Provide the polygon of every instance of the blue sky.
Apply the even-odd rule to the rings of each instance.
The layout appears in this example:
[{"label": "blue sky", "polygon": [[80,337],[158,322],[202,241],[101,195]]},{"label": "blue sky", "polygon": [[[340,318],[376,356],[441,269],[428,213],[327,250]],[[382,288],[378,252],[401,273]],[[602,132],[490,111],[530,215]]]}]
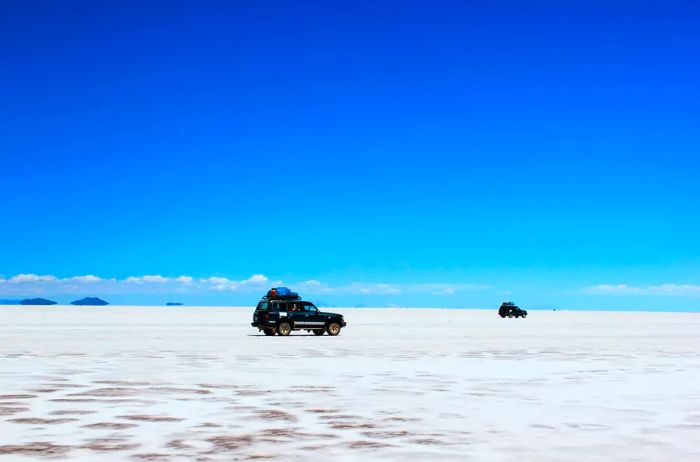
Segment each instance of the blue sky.
[{"label": "blue sky", "polygon": [[700,141],[700,8],[693,2],[302,1],[294,2],[15,2],[4,2],[0,26],[3,95],[0,118],[0,299],[43,294],[65,302],[78,295],[100,295],[119,303],[161,303],[176,297],[189,303],[250,304],[271,284],[283,283],[327,304],[494,307],[507,297],[528,307],[700,310],[700,188],[698,184]]}]

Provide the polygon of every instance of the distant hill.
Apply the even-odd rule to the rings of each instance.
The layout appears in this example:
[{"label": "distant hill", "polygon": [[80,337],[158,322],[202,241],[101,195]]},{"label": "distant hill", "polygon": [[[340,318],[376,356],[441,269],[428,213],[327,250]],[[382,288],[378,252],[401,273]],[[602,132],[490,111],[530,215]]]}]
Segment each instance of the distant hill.
[{"label": "distant hill", "polygon": [[0,300],[0,305],[19,305],[21,302],[21,300]]},{"label": "distant hill", "polygon": [[84,306],[104,306],[109,304],[108,302],[96,297],[87,297],[82,299],[71,302],[71,305]]},{"label": "distant hill", "polygon": [[167,301],[166,306],[183,306],[184,304],[180,302],[168,302]]},{"label": "distant hill", "polygon": [[57,302],[50,300],[42,298],[34,298],[32,299],[25,299],[20,301],[20,305],[53,305],[57,304]]}]

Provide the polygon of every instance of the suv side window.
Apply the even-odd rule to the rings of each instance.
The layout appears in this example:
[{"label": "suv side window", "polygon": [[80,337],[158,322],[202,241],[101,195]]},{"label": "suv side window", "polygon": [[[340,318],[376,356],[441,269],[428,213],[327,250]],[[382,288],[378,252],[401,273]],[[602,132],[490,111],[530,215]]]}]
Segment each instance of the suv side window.
[{"label": "suv side window", "polygon": [[311,303],[309,302],[305,302],[304,301],[302,310],[308,312],[317,312],[317,308]]},{"label": "suv side window", "polygon": [[269,307],[268,302],[266,301],[263,301],[259,302],[256,308],[256,311],[267,311]]}]

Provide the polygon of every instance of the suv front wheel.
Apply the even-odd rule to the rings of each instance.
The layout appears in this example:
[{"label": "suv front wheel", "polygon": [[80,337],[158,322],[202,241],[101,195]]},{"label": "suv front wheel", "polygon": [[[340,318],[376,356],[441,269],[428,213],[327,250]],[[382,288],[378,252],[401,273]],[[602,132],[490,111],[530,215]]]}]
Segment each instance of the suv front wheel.
[{"label": "suv front wheel", "polygon": [[279,324],[277,328],[277,333],[281,336],[287,336],[291,333],[292,329],[291,323],[284,321],[280,323]]},{"label": "suv front wheel", "polygon": [[331,336],[335,336],[339,334],[341,329],[341,327],[339,323],[335,322],[330,322],[326,327],[326,332]]}]

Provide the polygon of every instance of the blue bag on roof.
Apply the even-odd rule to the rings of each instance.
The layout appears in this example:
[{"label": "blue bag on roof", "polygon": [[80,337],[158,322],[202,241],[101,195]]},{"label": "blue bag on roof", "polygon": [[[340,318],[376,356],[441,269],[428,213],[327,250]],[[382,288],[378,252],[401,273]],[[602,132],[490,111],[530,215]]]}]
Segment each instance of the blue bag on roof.
[{"label": "blue bag on roof", "polygon": [[292,293],[291,290],[285,287],[277,287],[276,290],[277,296],[281,298],[291,297]]}]

